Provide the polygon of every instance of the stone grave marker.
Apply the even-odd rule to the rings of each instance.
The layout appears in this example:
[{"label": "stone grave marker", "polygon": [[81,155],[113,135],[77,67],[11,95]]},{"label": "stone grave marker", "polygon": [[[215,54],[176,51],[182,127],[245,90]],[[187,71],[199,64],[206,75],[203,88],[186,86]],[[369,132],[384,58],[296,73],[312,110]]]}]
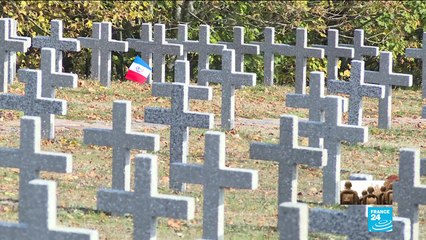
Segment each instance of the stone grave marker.
[{"label": "stone grave marker", "polygon": [[258,176],[257,171],[225,167],[225,134],[221,132],[207,132],[205,136],[204,164],[172,163],[170,174],[179,181],[192,184],[198,184],[203,185],[203,239],[224,239],[224,227],[225,223],[224,214],[224,192],[225,188],[247,189],[256,189],[258,185]]},{"label": "stone grave marker", "polygon": [[[56,50],[52,48],[42,48],[41,53],[41,59],[40,68],[42,72],[41,80],[41,97],[55,99],[55,89],[61,87],[73,88],[77,88],[78,75],[76,74],[57,72],[55,65],[55,57],[58,55],[54,53]],[[54,122],[55,118],[53,114],[41,114],[42,129],[46,132],[42,133],[43,138],[52,139],[54,138]]]},{"label": "stone grave marker", "polygon": [[295,92],[301,94],[305,94],[306,84],[306,76],[307,62],[307,58],[324,58],[324,49],[311,47],[308,47],[307,44],[308,37],[307,36],[307,30],[304,28],[297,28],[296,33],[296,42],[295,46],[289,46],[291,45],[286,46],[285,55],[289,56],[293,56],[296,58],[295,73],[295,84],[296,82]]},{"label": "stone grave marker", "polygon": [[[8,31],[9,29],[9,39],[18,40],[24,42],[24,49],[23,53],[28,51],[28,49],[31,45],[31,39],[30,37],[26,37],[18,36],[17,33],[17,21],[11,18],[5,18],[9,25]],[[17,57],[16,52],[10,51],[9,53],[8,60],[7,60],[9,65],[8,70],[8,84],[12,84],[16,76],[16,63]]]},{"label": "stone grave marker", "polygon": [[322,149],[298,146],[298,120],[297,116],[285,115],[280,116],[280,133],[279,144],[275,144],[256,142],[250,144],[250,159],[257,159],[261,160],[274,161],[278,162],[279,166],[278,193],[278,204],[285,202],[297,202],[297,181],[298,174],[297,165],[302,164],[312,167],[317,167],[321,168],[327,164],[327,151]]},{"label": "stone grave marker", "polygon": [[16,149],[12,148],[0,148],[0,167],[9,168],[19,168],[19,190],[24,196],[20,198],[19,207],[19,219],[23,222],[27,222],[28,216],[25,210],[33,208],[33,195],[25,196],[30,191],[29,182],[40,177],[40,171],[56,172],[61,173],[70,173],[72,170],[72,156],[69,154],[47,152],[41,151],[40,118],[25,116],[21,118],[20,143],[20,147]]},{"label": "stone grave marker", "polygon": [[323,169],[323,200],[324,204],[340,204],[340,172],[341,166],[340,162],[341,152],[340,143],[343,141],[353,144],[358,142],[365,143],[368,138],[368,131],[367,127],[357,126],[342,124],[342,98],[335,96],[327,96],[325,106],[328,106],[325,112],[324,122],[299,120],[299,135],[305,137],[314,138],[323,138],[323,146],[327,151],[327,165]]},{"label": "stone grave marker", "polygon": [[286,48],[285,49],[286,44],[275,43],[275,28],[271,27],[266,27],[263,32],[264,38],[264,42],[252,42],[252,44],[257,44],[260,48],[260,52],[264,52],[264,84],[268,86],[272,86],[274,82],[274,68],[275,54],[280,55],[284,55]]},{"label": "stone grave marker", "polygon": [[100,80],[102,86],[110,87],[111,83],[111,57],[112,51],[123,52],[128,52],[128,43],[125,41],[118,41],[112,39],[112,26],[111,22],[103,22],[101,23],[94,23],[92,29],[92,37],[79,37],[77,38],[80,42],[83,48],[92,48],[91,72],[91,76],[93,79]]},{"label": "stone grave marker", "polygon": [[16,52],[26,52],[28,48],[28,43],[19,39],[11,37],[9,28],[10,26],[10,21],[6,19],[2,18],[0,21],[0,61],[2,66],[0,72],[0,92],[7,92],[9,77],[9,63],[8,61],[11,53]]},{"label": "stone grave marker", "polygon": [[292,202],[284,202],[279,205],[279,217],[280,215],[278,226],[279,231],[280,235],[280,240],[299,240],[308,239],[308,221],[309,223],[308,214],[308,206],[307,204]]},{"label": "stone grave marker", "polygon": [[420,151],[415,149],[402,148],[400,151],[399,168],[399,181],[393,182],[393,195],[394,201],[398,203],[398,215],[405,218],[409,218],[411,221],[411,239],[419,239],[419,205],[426,205],[426,185],[422,185],[420,181],[420,175],[421,161],[424,162],[425,160],[420,160]]},{"label": "stone grave marker", "polygon": [[98,232],[93,230],[60,227],[56,226],[57,207],[56,190],[56,183],[52,181],[48,181],[37,179],[29,182],[25,192],[20,191],[19,198],[21,203],[26,198],[30,198],[31,204],[24,207],[20,204],[19,209],[19,223],[0,222],[0,239],[38,240],[55,239],[80,240],[95,240],[99,239]]},{"label": "stone grave marker", "polygon": [[172,44],[167,42],[165,38],[166,32],[164,24],[154,24],[154,37],[153,41],[148,40],[150,35],[149,33],[150,25],[142,25],[141,34],[141,39],[136,39],[128,38],[126,42],[129,42],[129,47],[136,50],[138,52],[144,53],[146,56],[142,55],[142,59],[146,60],[147,54],[151,54],[153,59],[153,65],[152,82],[165,82],[165,55],[174,55],[179,56],[183,55],[183,46],[180,44]]},{"label": "stone grave marker", "polygon": [[385,95],[383,99],[379,99],[379,119],[378,124],[379,128],[386,129],[390,129],[391,125],[392,101],[392,86],[412,86],[412,75],[407,74],[393,73],[392,58],[392,52],[380,52],[380,64],[378,72],[374,71],[365,71],[364,74],[365,82],[370,83],[377,84],[385,87]]},{"label": "stone grave marker", "polygon": [[362,126],[362,97],[369,97],[383,99],[385,95],[385,87],[371,84],[364,84],[364,61],[353,60],[351,63],[351,74],[350,78],[348,82],[339,80],[329,79],[327,89],[329,93],[340,93],[349,95],[349,112],[348,123],[351,125],[355,125]]},{"label": "stone grave marker", "polygon": [[246,54],[255,55],[259,55],[260,53],[260,49],[258,45],[254,44],[246,44],[244,38],[244,27],[236,26],[233,29],[233,42],[219,42],[219,44],[225,44],[227,47],[227,49],[233,49],[235,52],[235,59],[234,66],[236,71],[239,72],[244,72],[244,55]]},{"label": "stone grave marker", "polygon": [[327,59],[327,80],[338,80],[338,64],[339,58],[354,58],[354,48],[343,47],[339,46],[339,34],[338,30],[334,29],[329,29],[327,39],[327,45],[312,45],[315,47],[321,48],[325,50],[325,55]]},{"label": "stone grave marker", "polygon": [[[211,129],[214,125],[214,114],[191,112],[188,109],[188,91],[189,86],[182,83],[174,83],[171,98],[171,109],[149,107],[145,108],[144,120],[148,123],[153,123],[157,124],[170,125],[170,166],[176,162],[182,162],[186,161],[186,155],[189,131],[188,127]],[[178,191],[182,191],[185,189],[185,185],[173,178],[173,174],[170,178],[170,188]],[[175,155],[178,158],[174,158]]]},{"label": "stone grave marker", "polygon": [[[423,32],[422,44],[422,48],[418,49],[412,48],[407,48],[405,51],[406,57],[421,59],[422,63],[422,98],[426,98],[426,32]],[[422,114],[422,118],[426,118],[426,106],[423,106]]]},{"label": "stone grave marker", "polygon": [[364,30],[362,29],[355,29],[354,34],[353,40],[353,44],[341,44],[341,46],[346,47],[353,48],[354,50],[354,60],[360,60],[360,61],[364,60],[364,56],[368,56],[377,57],[379,54],[379,49],[378,47],[370,46],[365,46],[364,43]]},{"label": "stone grave marker", "polygon": [[[327,102],[328,101],[324,93],[324,72],[310,72],[310,90],[309,95],[305,94],[295,93],[291,93],[286,95],[286,107],[303,108],[309,110],[309,120],[319,122],[324,121],[325,112],[328,108]],[[323,140],[312,136],[309,140],[309,147],[320,147]],[[346,99],[342,98],[343,111],[346,112],[348,107]]]},{"label": "stone grave marker", "polygon": [[222,70],[214,70],[204,69],[199,72],[199,77],[198,82],[207,86],[208,82],[219,83],[221,84],[222,97],[221,118],[221,127],[226,130],[234,129],[235,123],[235,91],[236,87],[245,86],[255,86],[256,82],[256,74],[252,73],[244,73],[235,71],[235,55],[234,50],[223,50],[222,57]]},{"label": "stone grave marker", "polygon": [[420,175],[422,176],[426,176],[426,157],[425,159],[421,159],[420,168]]},{"label": "stone grave marker", "polygon": [[135,158],[135,188],[134,192],[111,189],[110,190],[104,189],[99,190],[97,195],[98,203],[98,209],[120,215],[129,214],[133,214],[133,239],[156,239],[157,217],[164,217],[176,219],[183,219],[188,220],[193,218],[194,214],[194,199],[189,197],[158,194],[158,175],[157,157],[153,155],[143,154],[138,154]]},{"label": "stone grave marker", "polygon": [[80,41],[76,39],[68,38],[63,38],[63,27],[62,20],[51,20],[50,24],[51,26],[51,36],[37,36],[33,38],[32,43],[33,48],[52,48],[56,50],[55,60],[55,67],[54,72],[62,72],[63,51],[75,51],[80,52]]},{"label": "stone grave marker", "polygon": [[[25,95],[7,94],[0,94],[0,109],[6,109],[10,110],[23,111],[26,116],[38,116],[56,114],[65,115],[67,110],[67,102],[63,100],[54,99],[42,97],[42,71],[29,69],[20,69],[18,72],[19,81],[25,83]],[[53,134],[54,130],[52,126],[43,125],[47,122],[44,122],[41,129],[43,138],[49,138],[49,132]],[[51,120],[50,124],[54,124]]]},{"label": "stone grave marker", "polygon": [[113,108],[113,118],[112,129],[84,129],[84,143],[87,144],[102,146],[108,146],[112,147],[113,156],[112,165],[112,189],[130,191],[130,176],[131,172],[130,155],[130,151],[134,149],[152,151],[158,151],[160,147],[159,135],[155,134],[140,133],[131,131],[131,101],[119,101],[114,101]]},{"label": "stone grave marker", "polygon": [[309,209],[309,232],[317,232],[334,234],[345,235],[348,240],[363,239],[373,239],[404,240],[410,240],[410,219],[399,217],[393,217],[393,232],[369,232],[368,229],[367,213],[368,205],[349,205],[347,209],[348,210],[340,211],[318,208],[313,208]]}]

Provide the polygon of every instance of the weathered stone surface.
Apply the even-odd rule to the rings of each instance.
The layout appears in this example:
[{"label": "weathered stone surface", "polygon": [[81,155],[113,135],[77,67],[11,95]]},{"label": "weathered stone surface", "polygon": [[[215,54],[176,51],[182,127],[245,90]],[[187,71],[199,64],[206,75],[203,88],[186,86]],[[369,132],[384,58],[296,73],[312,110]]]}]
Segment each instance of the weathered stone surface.
[{"label": "weathered stone surface", "polygon": [[334,29],[329,29],[327,39],[327,45],[314,45],[312,46],[324,49],[327,60],[327,80],[338,80],[338,64],[339,58],[354,58],[354,49],[346,47],[339,47],[339,34],[338,30]]},{"label": "weathered stone surface", "polygon": [[329,93],[341,93],[349,95],[349,112],[348,123],[351,125],[355,125],[362,126],[362,97],[369,97],[383,99],[385,96],[385,87],[371,84],[364,84],[364,61],[353,60],[351,63],[351,74],[350,78],[348,82],[339,80],[335,80],[329,79],[327,88]]},{"label": "weathered stone surface", "polygon": [[306,204],[291,202],[286,202],[279,205],[279,217],[280,215],[278,226],[279,231],[280,235],[280,240],[299,240],[308,239],[308,221],[309,223],[308,214],[308,207]]},{"label": "weathered stone surface", "polygon": [[355,29],[354,34],[353,40],[353,44],[341,44],[341,46],[352,48],[354,49],[354,60],[364,60],[364,56],[368,56],[375,57],[379,55],[379,48],[377,47],[369,46],[365,46],[364,43],[364,30],[362,29]]},{"label": "weathered stone surface", "polygon": [[[189,127],[212,129],[214,125],[214,114],[190,112],[188,109],[188,90],[189,86],[182,83],[173,83],[173,87],[171,99],[171,109],[149,107],[145,108],[144,120],[148,123],[152,123],[170,125],[170,165],[176,162],[185,163],[187,154],[188,144]],[[170,188],[178,191],[182,191],[185,189],[185,185],[173,178],[173,174],[170,178]]]},{"label": "weathered stone surface", "polygon": [[108,87],[111,85],[111,51],[124,52],[128,52],[128,44],[126,41],[122,41],[112,40],[112,24],[109,22],[103,22],[101,23],[94,23],[92,29],[92,37],[78,37],[78,39],[81,43],[82,47],[92,49],[91,72],[91,76],[93,79],[100,80],[101,84]]},{"label": "weathered stone surface", "polygon": [[[62,240],[94,240],[99,239],[98,232],[93,230],[72,228],[56,227],[56,221],[57,212],[56,205],[56,183],[52,181],[48,181],[38,179],[25,183],[29,185],[24,191],[20,190],[19,219],[19,223],[0,222],[0,239],[3,240],[17,239],[22,240],[44,240],[49,239]],[[24,206],[20,204],[24,200],[32,203]]]},{"label": "weathered stone surface", "polygon": [[194,214],[194,199],[189,197],[176,196],[170,195],[159,194],[157,185],[158,179],[157,173],[158,169],[157,162],[157,157],[153,155],[143,154],[138,154],[135,158],[135,188],[134,192],[119,190],[107,190],[103,189],[99,191],[97,195],[98,203],[98,209],[100,210],[122,215],[128,213],[133,215],[133,239],[156,239],[156,235],[157,217],[163,217],[188,220],[193,218]]},{"label": "weathered stone surface", "polygon": [[235,55],[234,50],[223,50],[222,57],[222,70],[212,70],[204,69],[199,72],[199,84],[207,86],[208,82],[219,83],[221,84],[222,97],[221,120],[221,125],[223,129],[228,130],[234,128],[235,114],[235,91],[236,87],[245,86],[255,86],[256,82],[256,74],[252,73],[244,73],[235,71]]},{"label": "weathered stone surface", "polygon": [[297,28],[296,33],[296,42],[295,46],[285,46],[285,55],[289,56],[293,56],[296,58],[295,73],[295,84],[296,82],[295,92],[301,94],[305,94],[306,84],[306,76],[307,62],[307,58],[324,58],[324,49],[311,47],[307,47],[307,30],[304,28]]},{"label": "weathered stone surface", "polygon": [[171,169],[170,173],[173,178],[179,181],[192,184],[199,184],[203,185],[203,239],[224,239],[224,188],[249,189],[256,189],[258,185],[258,175],[256,170],[247,170],[235,168],[229,168],[225,166],[225,134],[221,132],[207,132],[205,136],[204,165],[197,164],[175,163],[171,164]]},{"label": "weathered stone surface", "polygon": [[378,124],[379,128],[388,129],[392,128],[391,127],[392,98],[392,86],[412,86],[412,75],[407,74],[393,73],[392,58],[392,52],[380,52],[380,64],[378,72],[374,71],[365,71],[364,74],[365,82],[369,83],[378,84],[385,87],[385,95],[383,99],[379,99],[379,119]]},{"label": "weathered stone surface", "polygon": [[256,159],[274,161],[278,162],[279,166],[278,193],[278,204],[285,202],[297,202],[297,175],[298,177],[297,165],[302,164],[312,167],[324,167],[327,163],[327,150],[307,147],[298,147],[298,120],[297,116],[285,115],[280,116],[280,137],[279,144],[275,144],[255,142],[250,144],[250,159]]},{"label": "weathered stone surface", "polygon": [[225,44],[227,47],[227,49],[233,49],[235,52],[235,60],[234,65],[236,73],[237,72],[244,72],[244,55],[248,54],[255,55],[259,55],[260,53],[260,49],[258,45],[254,44],[246,44],[244,38],[244,27],[236,26],[233,29],[233,42],[219,42],[219,44]]},{"label": "weathered stone surface", "polygon": [[144,61],[149,60],[149,54],[151,54],[153,61],[153,65],[152,81],[149,81],[149,83],[154,82],[165,82],[165,55],[170,55],[183,56],[183,46],[180,44],[172,44],[167,42],[165,38],[166,32],[164,24],[154,24],[154,37],[153,41],[150,40],[151,36],[151,25],[149,24],[142,25],[140,36],[141,34],[141,39],[127,39],[130,48],[134,49],[138,52],[145,53],[141,56]]},{"label": "weathered stone surface", "polygon": [[131,168],[130,159],[130,151],[134,149],[153,151],[158,151],[160,147],[159,135],[133,132],[131,130],[131,101],[114,101],[113,108],[113,118],[112,129],[84,129],[84,143],[101,146],[107,146],[112,147],[113,154],[112,167],[112,189],[130,191]]},{"label": "weathered stone surface", "polygon": [[63,27],[62,20],[51,20],[50,24],[51,26],[51,36],[38,36],[34,37],[32,43],[32,47],[37,48],[52,48],[56,50],[55,60],[55,67],[54,72],[62,72],[62,62],[63,58],[62,51],[80,51],[80,41],[76,39],[68,38],[63,38]]},{"label": "weathered stone surface", "polygon": [[[393,200],[398,203],[398,215],[405,218],[409,218],[411,221],[411,239],[419,239],[419,205],[426,205],[426,185],[422,185],[420,181],[421,161],[424,162],[426,160],[420,160],[420,151],[416,149],[401,148],[400,152],[399,165],[399,181],[393,182]],[[424,163],[421,165],[425,166]]]},{"label": "weathered stone surface", "polygon": [[349,240],[378,238],[381,239],[410,240],[410,219],[399,217],[393,217],[393,232],[369,232],[368,229],[367,213],[368,205],[349,205],[347,210],[342,211],[328,210],[330,209],[313,208],[309,209],[309,232],[318,232],[343,235]]}]

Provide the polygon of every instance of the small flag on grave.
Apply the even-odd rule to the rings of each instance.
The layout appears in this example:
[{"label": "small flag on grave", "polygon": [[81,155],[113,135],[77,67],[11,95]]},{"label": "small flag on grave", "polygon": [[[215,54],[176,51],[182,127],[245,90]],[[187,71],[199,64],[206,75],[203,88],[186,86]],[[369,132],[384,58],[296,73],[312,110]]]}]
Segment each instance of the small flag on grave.
[{"label": "small flag on grave", "polygon": [[137,55],[134,61],[131,65],[126,74],[125,78],[127,79],[138,83],[143,84],[151,73],[152,72],[152,68],[138,56]]}]

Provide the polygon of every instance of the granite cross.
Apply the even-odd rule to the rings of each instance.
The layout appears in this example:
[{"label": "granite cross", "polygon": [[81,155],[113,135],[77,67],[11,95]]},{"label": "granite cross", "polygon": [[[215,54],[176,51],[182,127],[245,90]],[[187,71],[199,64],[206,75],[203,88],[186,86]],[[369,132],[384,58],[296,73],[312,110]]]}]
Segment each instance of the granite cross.
[{"label": "granite cross", "polygon": [[308,205],[303,203],[291,202],[284,202],[279,205],[279,211],[278,228],[280,236],[280,240],[293,240],[300,239],[298,240],[308,239],[308,221],[309,223],[308,214]]},{"label": "granite cross", "polygon": [[62,72],[62,64],[63,56],[62,51],[80,51],[80,41],[76,39],[68,38],[63,38],[63,27],[62,20],[51,20],[50,24],[51,26],[51,36],[37,36],[33,38],[33,48],[53,48],[56,50],[56,54],[55,59],[56,59],[55,68],[55,72]]},{"label": "granite cross", "polygon": [[257,44],[260,48],[260,52],[264,52],[264,84],[268,86],[272,86],[274,82],[274,68],[275,54],[284,55],[286,48],[285,49],[286,44],[275,43],[275,28],[271,27],[266,27],[263,32],[264,38],[264,42],[252,42],[252,44]]},{"label": "granite cross", "polygon": [[348,82],[335,79],[329,79],[327,88],[329,93],[340,93],[349,95],[349,112],[348,123],[351,125],[355,125],[362,126],[362,97],[369,97],[383,99],[385,95],[385,87],[371,84],[364,84],[364,61],[353,60],[351,63],[351,74],[350,78]]},{"label": "granite cross", "polygon": [[275,144],[255,142],[250,144],[250,159],[257,159],[261,160],[274,161],[278,162],[279,166],[278,193],[278,204],[285,202],[297,202],[297,180],[298,174],[297,165],[304,164],[313,167],[317,167],[321,168],[327,164],[327,151],[322,149],[298,146],[298,119],[296,116],[286,115],[281,115],[280,120],[280,132],[279,143]]},{"label": "granite cross", "polygon": [[[131,38],[127,39],[130,48],[134,49],[138,52],[148,54],[152,54],[153,62],[153,67],[152,82],[165,82],[165,55],[169,54],[179,56],[183,55],[183,46],[180,44],[171,44],[166,41],[165,37],[166,33],[164,24],[154,24],[154,37],[153,42],[145,39],[133,39]],[[143,32],[144,29],[141,29],[141,37],[149,34]],[[147,56],[146,55],[141,57],[143,58]],[[145,28],[149,28],[146,25]]]},{"label": "granite cross", "polygon": [[217,83],[221,83],[222,98],[221,121],[221,125],[223,129],[229,130],[234,128],[235,114],[235,88],[241,86],[255,86],[256,82],[256,74],[252,73],[244,73],[235,71],[235,57],[234,50],[224,50],[222,54],[222,70],[214,70],[204,69],[199,72],[199,83],[206,85],[210,82]]},{"label": "granite cross", "polygon": [[[303,108],[308,109],[309,113],[309,120],[312,121],[320,122],[324,121],[325,112],[329,107],[327,104],[328,101],[324,93],[324,85],[325,85],[323,72],[310,72],[310,88],[309,95],[306,94],[292,93],[286,95],[286,106],[296,108]],[[322,144],[322,139],[314,137],[309,138],[309,147],[320,147]],[[346,99],[341,98],[343,107],[343,111],[346,112],[348,107]]]},{"label": "granite cross", "polygon": [[392,63],[392,52],[380,52],[380,64],[378,72],[374,71],[365,71],[364,76],[365,82],[369,83],[378,84],[385,87],[385,95],[383,99],[379,99],[379,119],[378,124],[379,128],[387,129],[391,128],[392,99],[392,86],[412,86],[412,75],[406,74],[394,73]]},{"label": "granite cross", "polygon": [[406,240],[410,240],[410,219],[399,217],[393,217],[393,231],[389,232],[369,232],[368,229],[367,213],[368,207],[367,205],[349,205],[347,210],[340,211],[318,208],[313,208],[309,209],[309,232],[318,232],[343,235],[347,236],[347,240],[369,239],[373,239]]},{"label": "granite cross", "polygon": [[248,44],[244,43],[244,27],[236,26],[233,29],[233,42],[219,42],[219,44],[225,44],[227,47],[227,49],[233,49],[235,52],[235,59],[234,66],[236,71],[239,72],[244,72],[244,54],[259,55],[260,53],[260,49],[258,45],[254,44]]},{"label": "granite cross", "polygon": [[98,191],[97,197],[99,210],[121,215],[128,213],[133,215],[133,239],[156,239],[156,235],[157,217],[165,217],[177,219],[184,219],[188,220],[193,218],[194,214],[194,199],[189,197],[159,194],[157,184],[158,179],[157,174],[158,169],[157,162],[157,157],[153,155],[143,154],[138,154],[135,158],[135,188],[134,192],[119,190],[108,190],[102,189]]},{"label": "granite cross", "polygon": [[[19,199],[19,214],[20,212],[19,223],[0,222],[0,239],[40,240],[53,239],[82,240],[95,240],[99,239],[98,232],[93,230],[60,227],[56,226],[57,207],[56,190],[56,182],[37,179],[29,182],[24,195],[20,190]],[[21,202],[25,200],[31,201],[31,205],[21,206]]]},{"label": "granite cross", "polygon": [[[19,81],[25,83],[25,95],[7,94],[0,94],[0,109],[5,109],[23,111],[26,116],[39,116],[55,114],[65,115],[67,110],[67,101],[62,100],[47,98],[41,96],[42,82],[42,71],[38,70],[24,69],[20,69],[18,72]],[[49,137],[49,132],[53,134],[54,130],[52,126],[44,125],[48,123],[43,121],[41,129],[43,138]],[[52,121],[50,124],[54,124]]]},{"label": "granite cross", "polygon": [[258,185],[258,175],[256,170],[247,170],[235,168],[230,168],[225,166],[225,134],[221,132],[207,132],[205,136],[204,165],[197,164],[175,163],[171,163],[171,170],[170,174],[179,181],[192,184],[198,184],[203,185],[203,239],[224,239],[224,192],[225,188],[250,189],[256,189]]},{"label": "granite cross", "polygon": [[28,48],[28,44],[24,41],[11,37],[10,35],[9,26],[10,28],[9,20],[2,18],[4,19],[0,19],[0,62],[2,66],[0,70],[0,92],[7,92],[9,77],[8,71],[9,69],[9,64],[8,60],[11,52],[26,52]]},{"label": "granite cross", "polygon": [[398,203],[398,215],[405,218],[409,218],[411,221],[411,240],[419,239],[419,205],[426,205],[426,185],[422,185],[420,181],[421,173],[420,175],[421,162],[426,161],[425,159],[420,160],[420,151],[415,149],[402,148],[400,151],[399,168],[399,180],[392,185],[394,190],[393,197],[394,201]]},{"label": "granite cross", "polygon": [[92,37],[78,37],[78,39],[81,43],[82,47],[88,48],[92,48],[92,58],[91,63],[93,64],[91,67],[92,78],[100,81],[102,86],[107,86],[108,88],[111,84],[111,55],[112,51],[124,52],[128,52],[128,44],[126,41],[122,41],[112,40],[112,24],[109,22],[104,22],[100,23],[94,23],[92,30]]},{"label": "granite cross", "polygon": [[[55,99],[55,88],[62,87],[77,88],[78,75],[76,74],[57,72],[55,66],[55,56],[57,56],[55,53],[56,50],[52,48],[42,48],[41,53],[41,59],[40,68],[42,72],[42,76],[41,77],[42,81],[41,86],[41,97],[50,98]],[[45,131],[41,134],[43,138],[52,139],[54,138],[54,122],[55,118],[53,114],[41,114],[42,129]]]},{"label": "granite cross", "polygon": [[[175,162],[183,162],[187,160],[181,156],[186,156],[185,152],[187,148],[188,137],[189,133],[189,127],[201,128],[205,128],[209,129],[213,128],[214,122],[214,114],[190,112],[188,109],[188,91],[189,86],[182,83],[174,83],[171,98],[171,109],[146,107],[145,109],[144,120],[148,123],[152,123],[170,125],[170,165]],[[182,191],[185,189],[185,185],[170,177],[170,188],[178,191]]]},{"label": "granite cross", "polygon": [[299,120],[299,135],[304,137],[315,138],[323,138],[324,146],[320,146],[327,149],[327,164],[323,169],[323,202],[326,204],[340,204],[340,154],[341,156],[340,144],[342,141],[346,141],[352,144],[358,142],[364,143],[367,142],[368,136],[368,131],[367,127],[355,126],[342,124],[342,98],[334,96],[326,96],[325,105],[329,107],[325,110],[325,116],[323,122]]},{"label": "granite cross", "polygon": [[368,56],[377,57],[379,54],[379,48],[377,47],[369,46],[365,46],[364,43],[364,30],[362,29],[356,29],[354,32],[353,42],[352,46],[351,44],[339,44],[342,46],[352,48],[354,49],[354,60],[358,60],[362,61],[364,56]]},{"label": "granite cross", "polygon": [[159,151],[159,135],[133,132],[131,130],[131,101],[114,101],[113,108],[113,118],[112,129],[84,129],[84,143],[87,144],[102,146],[108,146],[112,147],[113,156],[112,167],[112,189],[128,191],[130,190],[130,176],[131,172],[130,155],[130,150],[135,149],[153,151]]},{"label": "granite cross", "polygon": [[301,94],[305,94],[306,80],[307,58],[311,57],[314,58],[324,58],[324,49],[311,47],[307,47],[307,30],[304,28],[297,28],[296,33],[296,42],[295,46],[289,46],[289,45],[285,47],[285,55],[289,56],[293,56],[296,58],[295,75],[295,84],[296,82],[295,92]]},{"label": "granite cross", "polygon": [[328,29],[327,45],[313,45],[313,47],[323,48],[327,57],[327,80],[334,80],[338,79],[338,63],[339,57],[350,58],[354,57],[354,48],[340,47],[339,44],[339,35],[338,30],[332,29]]},{"label": "granite cross", "polygon": [[29,190],[29,181],[40,178],[40,171],[56,172],[61,173],[70,173],[72,169],[72,156],[68,154],[45,152],[40,150],[41,141],[40,132],[40,119],[37,117],[32,117],[24,116],[21,120],[20,143],[20,147],[16,149],[6,148],[0,148],[0,167],[13,168],[19,168],[19,193],[23,195],[19,203],[19,219],[23,222],[27,222],[28,216],[25,211],[25,209],[33,208],[33,196],[27,195]]}]

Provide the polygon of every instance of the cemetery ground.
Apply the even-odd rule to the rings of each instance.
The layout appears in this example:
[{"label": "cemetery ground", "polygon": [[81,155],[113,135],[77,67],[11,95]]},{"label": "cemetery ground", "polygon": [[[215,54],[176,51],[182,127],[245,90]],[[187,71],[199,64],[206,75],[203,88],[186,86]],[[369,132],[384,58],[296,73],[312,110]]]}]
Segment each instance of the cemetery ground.
[{"label": "cemetery ground", "polygon": [[[160,193],[174,193],[168,189],[169,149],[168,144],[169,127],[143,123],[144,107],[153,106],[169,108],[170,104],[169,98],[151,97],[151,86],[125,82],[114,81],[111,88],[102,88],[98,82],[85,80],[79,82],[79,88],[68,90],[58,90],[57,98],[68,100],[68,115],[57,117],[56,137],[53,141],[43,140],[41,150],[69,153],[73,155],[73,171],[69,174],[42,174],[42,178],[58,181],[58,225],[96,229],[100,232],[100,239],[132,239],[132,216],[113,216],[96,210],[96,193],[99,188],[111,188],[111,178],[112,152],[110,147],[88,146],[83,144],[83,128],[92,127],[111,127],[113,100],[132,100],[132,127],[134,131],[160,134],[161,148],[157,154],[159,158],[159,173],[158,180]],[[254,191],[225,189],[225,239],[277,239],[277,191],[278,167],[276,163],[249,159],[249,143],[255,141],[278,143],[279,116],[283,114],[294,114],[300,117],[307,117],[307,110],[284,107],[285,95],[295,91],[293,86],[278,86],[266,87],[262,85],[251,88],[247,87],[236,92],[236,128],[226,132],[226,166],[259,170],[259,188]],[[393,100],[393,126],[391,130],[377,129],[378,101],[369,99],[364,99],[364,124],[369,126],[369,140],[366,144],[353,146],[342,144],[342,179],[347,179],[350,173],[361,173],[372,174],[376,180],[382,180],[389,176],[398,174],[399,148],[404,147],[416,147],[422,149],[422,157],[426,157],[426,121],[421,119],[421,89],[395,89]],[[194,239],[202,237],[202,187],[198,185],[188,185],[187,191],[177,195],[195,197],[196,208],[195,219],[188,221],[170,220],[159,217],[158,226],[158,239]],[[0,221],[17,221],[18,213],[18,170],[0,168]],[[307,203],[312,207],[322,207],[340,209],[340,206],[323,206],[317,203],[322,202],[322,172],[318,169],[299,166],[298,191],[298,200]],[[23,114],[11,111],[0,111],[0,147],[19,147],[19,117]],[[214,86],[213,101],[191,100],[190,111],[215,113],[216,130],[220,132],[220,86]],[[190,128],[190,133],[188,162],[203,163],[204,135],[207,130]],[[426,237],[426,206],[420,206],[420,233],[421,239]],[[336,236],[321,234],[310,234],[311,239],[343,239]],[[10,93],[23,93],[23,83],[14,83],[10,89]],[[307,139],[299,137],[301,145],[307,145]],[[426,185],[426,178],[422,177],[422,183]],[[131,157],[140,152],[134,150]],[[347,121],[346,113],[343,121]]]}]

